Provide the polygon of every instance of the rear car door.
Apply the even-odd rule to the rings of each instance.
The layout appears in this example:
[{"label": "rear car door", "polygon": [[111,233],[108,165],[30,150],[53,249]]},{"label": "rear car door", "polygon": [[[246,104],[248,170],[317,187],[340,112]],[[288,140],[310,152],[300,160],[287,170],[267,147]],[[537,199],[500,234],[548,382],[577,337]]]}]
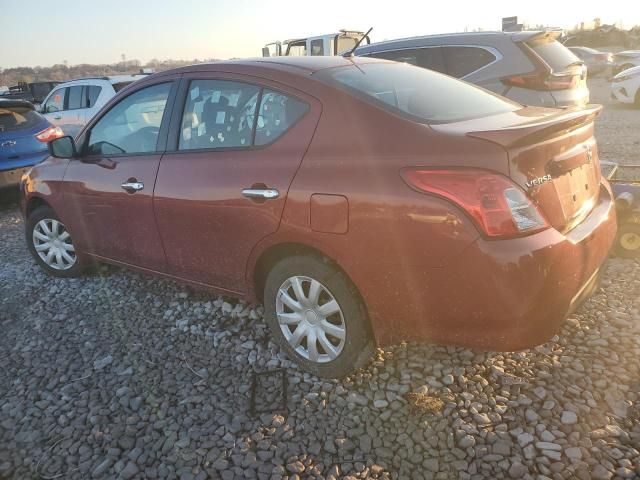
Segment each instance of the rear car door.
[{"label": "rear car door", "polygon": [[73,235],[79,249],[90,254],[136,266],[161,271],[165,269],[165,258],[155,221],[152,204],[152,195],[159,163],[166,144],[166,133],[178,81],[163,78],[135,90],[109,107],[83,134],[77,143],[83,148],[79,159],[70,162],[65,175],[65,203],[71,213]]},{"label": "rear car door", "polygon": [[82,85],[69,86],[63,112],[58,112],[61,117],[59,125],[65,134],[75,137],[80,131],[85,122],[85,111],[84,94],[85,86]]},{"label": "rear car door", "polygon": [[245,292],[245,276],[247,260],[254,246],[263,238],[277,230],[291,182],[313,135],[320,113],[320,104],[317,100],[289,87],[249,77],[210,73],[192,75],[183,79],[168,142],[168,149],[160,165],[154,196],[154,207],[161,236],[167,255],[168,269],[175,275],[237,293]]}]

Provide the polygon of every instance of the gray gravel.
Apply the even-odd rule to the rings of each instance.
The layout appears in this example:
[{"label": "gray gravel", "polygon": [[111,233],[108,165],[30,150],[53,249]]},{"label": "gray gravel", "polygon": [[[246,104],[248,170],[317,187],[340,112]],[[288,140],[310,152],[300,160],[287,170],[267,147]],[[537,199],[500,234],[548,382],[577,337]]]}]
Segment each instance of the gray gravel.
[{"label": "gray gravel", "polygon": [[[0,204],[0,478],[169,478],[173,479],[238,478],[394,478],[479,479],[483,478],[564,479],[640,478],[640,262],[612,258],[601,290],[567,321],[559,336],[537,348],[517,353],[499,354],[421,344],[407,344],[379,351],[371,366],[342,381],[324,381],[299,371],[270,340],[262,318],[262,308],[187,290],[183,285],[110,267],[80,279],[58,280],[45,276],[27,254],[23,239],[23,224],[14,201]],[[248,413],[252,373],[285,367],[289,383],[286,412],[272,411],[253,416]],[[278,381],[268,378],[258,384],[257,407],[275,408],[281,392]]]}]

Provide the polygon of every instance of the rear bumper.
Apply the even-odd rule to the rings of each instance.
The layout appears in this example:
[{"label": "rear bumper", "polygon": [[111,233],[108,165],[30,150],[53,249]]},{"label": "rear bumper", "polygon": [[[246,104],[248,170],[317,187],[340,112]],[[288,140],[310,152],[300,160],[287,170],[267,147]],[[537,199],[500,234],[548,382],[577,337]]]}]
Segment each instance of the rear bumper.
[{"label": "rear bumper", "polygon": [[387,302],[395,300],[392,321],[387,323],[376,315],[377,309],[368,304],[379,344],[396,343],[402,340],[425,340],[473,347],[497,351],[511,351],[531,347],[545,342],[558,331],[567,315],[578,307],[595,290],[616,233],[616,220],[614,202],[608,186],[603,185],[599,203],[585,220],[570,232],[564,235],[552,228],[533,235],[517,239],[495,241],[480,239],[473,244],[452,264],[440,269],[412,269],[406,282],[422,285],[421,296],[413,295],[409,298],[386,298]]},{"label": "rear bumper", "polygon": [[0,188],[15,187],[19,185],[22,175],[26,173],[32,167],[30,166],[27,167],[17,168],[10,170],[0,171]]}]

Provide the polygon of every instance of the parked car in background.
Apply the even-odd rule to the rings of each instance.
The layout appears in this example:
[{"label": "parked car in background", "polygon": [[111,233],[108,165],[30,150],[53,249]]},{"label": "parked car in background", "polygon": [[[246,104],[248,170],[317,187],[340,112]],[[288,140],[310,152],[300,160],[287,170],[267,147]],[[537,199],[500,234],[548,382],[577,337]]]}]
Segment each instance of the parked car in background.
[{"label": "parked car in background", "polygon": [[82,127],[120,90],[138,79],[146,77],[143,75],[120,75],[122,76],[96,77],[78,79],[61,84],[47,96],[43,103],[41,111],[51,123],[61,128],[66,135],[74,136],[78,134]]},{"label": "parked car in background", "polygon": [[640,108],[640,66],[627,69],[622,71],[612,78],[611,83],[611,91],[612,97],[620,102],[627,104],[634,104]]},{"label": "parked car in background", "polygon": [[35,107],[30,102],[23,100],[9,100],[0,98],[0,189],[17,186],[22,176],[29,168],[45,159],[48,155],[47,142],[63,136],[62,131],[49,123],[42,115],[35,111]]},{"label": "parked car in background", "polygon": [[61,82],[49,81],[41,81],[29,83],[22,82],[1,93],[1,98],[13,100],[25,100],[30,102],[37,106],[41,104],[48,94]]},{"label": "parked car in background", "polygon": [[359,47],[356,51],[356,55],[380,58],[408,63],[447,74],[475,84],[526,105],[556,107],[588,104],[589,94],[586,82],[587,71],[583,61],[556,40],[561,33],[553,31],[525,31],[521,32],[488,32],[435,35],[387,41]]},{"label": "parked car in background", "polygon": [[614,65],[613,69],[614,75],[632,67],[640,66],[640,50],[627,50],[613,54],[613,58]]},{"label": "parked car in background", "polygon": [[440,73],[400,63],[367,58],[287,57],[194,65],[158,74],[137,82],[108,103],[76,139],[66,137],[50,142],[51,157],[24,177],[21,199],[28,246],[36,262],[51,275],[66,277],[80,274],[89,261],[105,261],[175,278],[221,293],[261,302],[275,341],[302,367],[321,376],[340,377],[361,366],[375,347],[407,340],[426,340],[498,350],[516,350],[544,342],[558,330],[566,315],[592,293],[616,233],[615,208],[608,184],[601,180],[593,122],[601,107],[550,109],[526,107]]},{"label": "parked car in background", "polygon": [[592,48],[580,46],[573,47],[568,47],[570,51],[579,58],[584,61],[587,67],[589,75],[593,76],[604,72],[608,72],[613,63],[613,55],[609,52],[603,52]]}]

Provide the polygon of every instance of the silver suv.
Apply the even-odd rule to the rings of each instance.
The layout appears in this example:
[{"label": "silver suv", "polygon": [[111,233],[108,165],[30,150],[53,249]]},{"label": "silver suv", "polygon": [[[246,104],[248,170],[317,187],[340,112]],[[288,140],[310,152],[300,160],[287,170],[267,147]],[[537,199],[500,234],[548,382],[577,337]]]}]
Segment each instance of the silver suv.
[{"label": "silver suv", "polygon": [[85,124],[121,89],[138,79],[146,77],[144,75],[118,75],[120,76],[82,78],[60,84],[50,92],[43,102],[41,112],[53,124],[60,127],[64,131],[65,135],[76,136]]},{"label": "silver suv", "polygon": [[589,100],[589,93],[586,83],[586,68],[583,62],[557,40],[561,32],[551,31],[527,31],[523,32],[479,32],[422,36],[375,43],[358,48],[354,54],[409,63],[453,76],[475,84],[526,105],[557,107],[586,104]]}]

